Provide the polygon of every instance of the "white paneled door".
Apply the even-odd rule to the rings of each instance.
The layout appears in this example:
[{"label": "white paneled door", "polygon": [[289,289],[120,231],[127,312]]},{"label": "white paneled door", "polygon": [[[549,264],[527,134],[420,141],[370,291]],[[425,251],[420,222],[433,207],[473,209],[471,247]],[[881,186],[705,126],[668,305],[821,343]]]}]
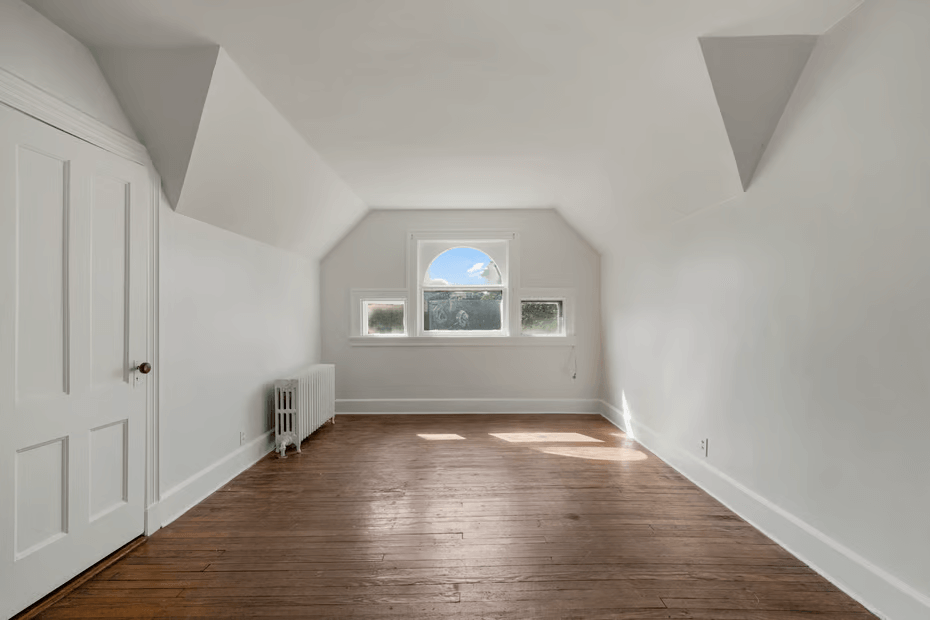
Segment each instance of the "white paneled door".
[{"label": "white paneled door", "polygon": [[0,104],[0,618],[8,618],[143,532],[147,376],[137,368],[147,360],[147,265],[151,191],[147,170]]}]

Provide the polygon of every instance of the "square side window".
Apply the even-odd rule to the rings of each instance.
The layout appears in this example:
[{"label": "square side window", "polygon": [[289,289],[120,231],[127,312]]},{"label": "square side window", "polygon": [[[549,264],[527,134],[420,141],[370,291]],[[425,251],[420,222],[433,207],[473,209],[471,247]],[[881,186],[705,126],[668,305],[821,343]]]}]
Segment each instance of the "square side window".
[{"label": "square side window", "polygon": [[564,336],[564,316],[562,300],[522,300],[521,305],[521,334],[529,336]]},{"label": "square side window", "polygon": [[363,300],[362,304],[363,314],[363,335],[370,336],[406,336],[405,305],[404,300]]}]

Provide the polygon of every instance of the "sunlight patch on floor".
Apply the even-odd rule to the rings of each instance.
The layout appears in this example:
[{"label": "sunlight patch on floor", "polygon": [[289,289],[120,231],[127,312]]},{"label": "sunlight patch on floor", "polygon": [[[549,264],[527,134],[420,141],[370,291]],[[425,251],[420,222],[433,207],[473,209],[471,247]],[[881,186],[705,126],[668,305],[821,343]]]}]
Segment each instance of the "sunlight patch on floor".
[{"label": "sunlight patch on floor", "polygon": [[490,435],[508,442],[515,443],[567,442],[591,442],[602,443],[604,441],[577,433],[542,432],[540,433],[488,433]]},{"label": "sunlight patch on floor", "polygon": [[542,448],[538,450],[544,453],[563,456],[596,460],[619,461],[640,461],[648,458],[646,454],[638,450],[626,448],[606,447],[576,447],[567,446],[561,447]]},{"label": "sunlight patch on floor", "polygon": [[423,439],[434,441],[457,440],[464,440],[465,438],[459,435],[455,434],[418,434],[417,436]]}]

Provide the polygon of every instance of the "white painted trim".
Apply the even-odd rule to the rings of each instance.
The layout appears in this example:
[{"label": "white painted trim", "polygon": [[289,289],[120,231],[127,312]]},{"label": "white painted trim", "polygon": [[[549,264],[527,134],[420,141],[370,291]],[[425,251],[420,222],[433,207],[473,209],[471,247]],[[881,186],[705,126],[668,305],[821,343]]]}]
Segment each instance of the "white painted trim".
[{"label": "white painted trim", "polygon": [[519,336],[449,336],[435,337],[395,336],[385,337],[357,336],[349,338],[349,346],[400,347],[422,347],[437,346],[448,347],[503,346],[520,347],[525,346],[548,347],[571,347],[576,345],[576,338],[572,336],[551,336],[541,337]]},{"label": "white painted trim", "polygon": [[600,400],[602,407],[601,415],[619,429],[633,438],[630,432],[630,427],[622,409],[616,407],[604,400]]},{"label": "white painted trim", "polygon": [[267,455],[274,447],[273,434],[270,430],[256,438],[162,494],[162,499],[147,510],[147,520],[152,526],[153,531],[169,524]]},{"label": "white painted trim", "polygon": [[[408,305],[413,312],[414,323],[408,324],[408,338],[442,338],[457,337],[471,339],[505,338],[512,336],[513,292],[520,288],[520,233],[512,230],[488,229],[441,230],[409,230],[407,236],[406,269],[406,285],[409,292]],[[461,336],[450,336],[449,332],[431,332],[424,329],[424,318],[423,296],[424,288],[442,288],[438,287],[424,287],[423,276],[434,259],[447,250],[459,245],[464,245],[486,253],[501,271],[502,283],[489,288],[502,289],[502,323],[500,332],[465,333]],[[503,243],[503,253],[485,243]],[[433,246],[427,254],[422,243]]]},{"label": "white painted trim", "polygon": [[602,415],[617,427],[634,436],[643,446],[846,593],[884,620],[909,620],[919,618],[930,618],[930,598],[811,525],[740,483],[725,473],[692,454],[664,440],[650,428],[626,416],[622,410],[604,401],[600,401],[603,406]]},{"label": "white painted trim", "polygon": [[158,503],[160,499],[160,431],[159,417],[160,389],[160,355],[159,286],[161,183],[160,177],[153,167],[149,165],[152,196],[152,212],[150,220],[149,289],[148,321],[150,361],[154,369],[149,382],[149,401],[146,428],[146,452],[145,501],[146,507],[144,531],[148,537],[158,528],[148,518],[150,507]]},{"label": "white painted trim", "polygon": [[531,414],[554,413],[601,413],[600,401],[596,399],[528,399],[516,398],[494,399],[467,398],[459,399],[442,398],[430,399],[336,399],[336,409],[338,414],[405,414],[486,413],[524,413]]},{"label": "white painted trim", "polygon": [[43,122],[119,156],[147,166],[150,161],[146,148],[136,140],[110,127],[66,102],[0,67],[0,102],[5,104]]}]

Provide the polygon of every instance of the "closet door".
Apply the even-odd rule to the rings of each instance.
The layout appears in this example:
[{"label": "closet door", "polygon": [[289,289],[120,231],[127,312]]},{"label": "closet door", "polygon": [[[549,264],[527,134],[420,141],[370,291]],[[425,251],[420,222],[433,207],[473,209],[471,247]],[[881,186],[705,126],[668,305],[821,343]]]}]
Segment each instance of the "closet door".
[{"label": "closet door", "polygon": [[34,602],[143,532],[146,394],[147,375],[138,369],[147,359],[147,275],[150,186],[147,170],[0,104],[0,618],[6,618]]}]

